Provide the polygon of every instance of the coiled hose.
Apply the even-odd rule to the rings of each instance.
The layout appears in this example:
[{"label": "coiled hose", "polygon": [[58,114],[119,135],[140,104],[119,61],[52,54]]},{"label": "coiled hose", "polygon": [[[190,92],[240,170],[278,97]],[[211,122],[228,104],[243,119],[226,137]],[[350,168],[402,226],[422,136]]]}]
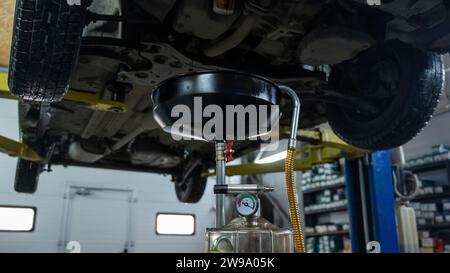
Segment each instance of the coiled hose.
[{"label": "coiled hose", "polygon": [[295,252],[300,253],[305,253],[304,237],[301,223],[299,215],[298,199],[297,194],[296,186],[294,176],[294,159],[295,149],[288,149],[285,164],[286,188],[288,199],[291,223],[292,228],[294,237]]},{"label": "coiled hose", "polygon": [[297,138],[297,132],[299,123],[300,109],[300,101],[295,91],[286,86],[279,86],[280,90],[291,97],[293,105],[291,128],[290,136],[285,164],[286,188],[292,228],[294,239],[295,251],[298,253],[304,253],[305,249],[303,232],[299,214],[298,200],[296,186],[294,176],[294,160]]}]

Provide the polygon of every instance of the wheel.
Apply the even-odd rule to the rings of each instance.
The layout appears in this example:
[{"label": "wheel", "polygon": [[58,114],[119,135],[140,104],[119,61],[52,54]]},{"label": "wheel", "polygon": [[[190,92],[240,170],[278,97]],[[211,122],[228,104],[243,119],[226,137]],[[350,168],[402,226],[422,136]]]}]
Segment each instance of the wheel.
[{"label": "wheel", "polygon": [[62,0],[17,0],[10,58],[10,63],[8,83],[12,94],[26,100],[41,101],[60,101],[68,89],[70,75],[75,65],[81,41],[81,36],[85,21],[87,6],[91,0],[85,1],[81,0],[81,5],[68,5],[74,1]]},{"label": "wheel", "polygon": [[374,104],[378,107],[378,114],[366,113],[336,105],[327,105],[327,113],[329,124],[337,135],[348,143],[361,148],[372,150],[379,150],[395,148],[406,143],[419,133],[431,118],[443,88],[444,73],[442,57],[437,54],[422,51],[400,42],[395,41],[384,44],[371,49],[364,53],[355,60],[332,68],[332,73],[330,77],[330,83],[335,86],[338,92],[359,97]]},{"label": "wheel", "polygon": [[200,165],[195,168],[187,178],[183,180],[175,181],[175,190],[177,197],[180,202],[189,203],[196,203],[200,200],[204,193],[207,181],[207,177],[204,177],[201,175],[203,171],[203,167]]},{"label": "wheel", "polygon": [[39,176],[42,171],[42,164],[22,159],[19,159],[17,163],[14,188],[16,192],[23,193],[35,193],[38,184]]}]

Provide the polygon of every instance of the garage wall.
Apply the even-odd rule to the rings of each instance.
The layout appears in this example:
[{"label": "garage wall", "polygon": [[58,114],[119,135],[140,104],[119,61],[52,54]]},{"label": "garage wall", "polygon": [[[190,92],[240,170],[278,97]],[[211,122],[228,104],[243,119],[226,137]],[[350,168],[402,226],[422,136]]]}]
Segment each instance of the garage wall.
[{"label": "garage wall", "polygon": [[426,128],[415,138],[404,146],[405,156],[407,160],[413,158],[419,157],[432,152],[432,146],[440,144],[444,144],[450,146],[450,112],[446,111],[441,113],[437,115],[431,120]]},{"label": "garage wall", "polygon": [[[204,229],[214,226],[214,198],[212,194],[206,194],[198,204],[183,204],[178,202],[170,178],[161,175],[71,167],[67,168],[57,167],[50,173],[43,173],[37,192],[33,195],[15,193],[13,187],[16,159],[0,154],[0,205],[36,206],[37,210],[37,216],[35,230],[29,233],[0,232],[0,252],[50,252],[65,251],[65,246],[60,243],[63,218],[65,212],[64,205],[66,201],[65,194],[69,186],[96,187],[100,188],[127,189],[132,190],[137,201],[133,203],[133,239],[135,246],[131,251],[140,252],[204,252]],[[196,234],[192,236],[172,236],[156,235],[155,230],[155,217],[158,212],[193,213],[196,217]],[[17,102],[12,101],[0,100],[0,134],[18,140]],[[109,227],[99,225],[95,232],[101,233],[107,231]],[[212,180],[206,189],[206,193],[212,193]],[[107,198],[101,202],[108,202]],[[106,246],[105,251],[109,251]]]}]

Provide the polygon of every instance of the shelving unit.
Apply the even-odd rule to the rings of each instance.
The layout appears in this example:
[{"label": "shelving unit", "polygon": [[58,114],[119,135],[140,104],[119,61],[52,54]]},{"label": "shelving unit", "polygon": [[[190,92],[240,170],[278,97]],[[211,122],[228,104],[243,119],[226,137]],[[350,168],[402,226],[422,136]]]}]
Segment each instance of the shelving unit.
[{"label": "shelving unit", "polygon": [[333,208],[319,209],[317,210],[305,211],[306,216],[307,215],[311,215],[320,214],[331,213],[336,212],[347,211],[347,205],[343,205],[345,206],[338,206]]},{"label": "shelving unit", "polygon": [[337,183],[335,184],[328,185],[326,186],[318,187],[307,189],[303,191],[304,194],[308,194],[323,191],[329,189],[341,188],[345,187],[345,183]]},{"label": "shelving unit", "polygon": [[[447,245],[450,241],[450,222],[448,221],[449,217],[445,215],[450,215],[450,211],[444,209],[443,203],[450,199],[450,160],[441,160],[443,161],[430,162],[423,164],[409,167],[408,169],[417,175],[418,175],[421,180],[430,181],[427,183],[433,186],[427,185],[428,188],[433,187],[433,192],[438,186],[442,192],[424,193],[413,198],[411,205],[416,209],[417,220],[418,224],[417,228],[419,232],[419,236],[421,243],[421,247],[424,247],[433,250],[432,245],[423,244],[423,240],[427,242],[438,239],[443,240]],[[436,211],[423,211],[423,205],[426,209],[427,204],[437,204],[432,206],[436,206]],[[426,218],[426,220],[420,219],[425,214],[435,215],[434,219]],[[442,218],[440,222],[436,220],[438,216]],[[427,223],[423,224],[425,220]]]},{"label": "shelving unit", "polygon": [[413,201],[423,201],[439,199],[446,198],[450,198],[450,192],[442,192],[444,193],[439,193],[427,194],[419,195],[414,198]]},{"label": "shelving unit", "polygon": [[[325,223],[323,219],[335,213],[343,212],[347,212],[347,205],[338,205],[334,207],[326,207],[321,208],[305,211],[306,226],[310,227],[309,232],[306,232],[307,242],[307,249],[311,252],[331,252],[350,251],[349,231],[344,226],[344,231],[342,225],[347,223],[329,221]],[[346,199],[342,192],[345,188],[345,183],[342,172],[335,167],[329,169],[325,168],[320,171],[316,170],[312,171],[309,176],[303,177],[305,185],[309,183],[309,188],[303,189],[303,194],[305,203],[305,207],[316,204],[331,204],[334,202],[341,202]],[[319,226],[323,226],[327,231],[329,225],[337,225],[337,230],[332,231],[316,232]],[[324,228],[322,227],[318,230],[320,231]],[[339,245],[338,249],[334,248]],[[327,193],[324,191],[330,191]]]},{"label": "shelving unit", "polygon": [[413,166],[407,167],[407,169],[415,173],[424,172],[438,169],[447,168],[449,171],[450,164],[450,160],[442,160],[444,161],[431,162]]},{"label": "shelving unit", "polygon": [[350,234],[348,230],[341,230],[339,231],[322,232],[318,233],[314,232],[315,233],[306,233],[306,236],[311,237],[328,236],[333,236],[348,235]]},{"label": "shelving unit", "polygon": [[450,223],[438,223],[440,224],[424,225],[418,225],[418,230],[437,230],[446,229],[450,229]]}]

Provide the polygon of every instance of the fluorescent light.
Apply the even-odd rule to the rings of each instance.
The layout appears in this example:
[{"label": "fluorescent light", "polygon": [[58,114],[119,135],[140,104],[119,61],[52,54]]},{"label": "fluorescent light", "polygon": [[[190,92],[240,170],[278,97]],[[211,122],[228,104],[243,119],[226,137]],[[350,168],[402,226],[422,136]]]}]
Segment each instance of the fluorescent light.
[{"label": "fluorescent light", "polygon": [[256,160],[255,161],[256,164],[263,164],[272,163],[281,160],[285,159],[287,155],[287,150],[280,152],[266,157],[260,158]]},{"label": "fluorescent light", "polygon": [[193,235],[195,232],[195,219],[194,215],[188,214],[178,214],[158,213],[156,221],[156,230],[157,234],[164,235]]},{"label": "fluorescent light", "polygon": [[0,206],[0,231],[32,231],[34,227],[35,213],[35,209],[28,207],[18,207]]}]

